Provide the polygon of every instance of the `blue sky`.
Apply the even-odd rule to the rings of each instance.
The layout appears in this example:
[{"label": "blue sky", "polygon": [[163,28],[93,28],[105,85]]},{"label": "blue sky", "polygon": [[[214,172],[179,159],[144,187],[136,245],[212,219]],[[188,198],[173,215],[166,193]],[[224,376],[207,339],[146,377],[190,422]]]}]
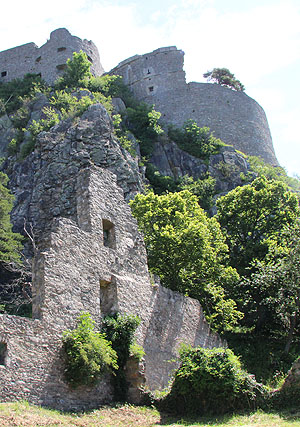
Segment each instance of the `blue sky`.
[{"label": "blue sky", "polygon": [[54,0],[42,3],[38,0],[28,0],[24,2],[4,2],[1,7],[0,50],[6,49],[32,41],[39,45],[45,44],[50,32],[59,27],[65,27],[74,35],[94,41],[99,50],[102,64],[107,72],[121,61],[135,54],[143,54],[159,47],[174,45],[185,52],[185,68],[187,81],[204,81],[202,74],[215,67],[227,67],[245,85],[247,94],[256,100],[265,110],[271,130],[276,154],[281,165],[285,167],[290,175],[296,174],[300,176],[300,135],[298,123],[300,118],[300,86],[299,82],[300,68],[300,0],[176,0],[146,0]]}]

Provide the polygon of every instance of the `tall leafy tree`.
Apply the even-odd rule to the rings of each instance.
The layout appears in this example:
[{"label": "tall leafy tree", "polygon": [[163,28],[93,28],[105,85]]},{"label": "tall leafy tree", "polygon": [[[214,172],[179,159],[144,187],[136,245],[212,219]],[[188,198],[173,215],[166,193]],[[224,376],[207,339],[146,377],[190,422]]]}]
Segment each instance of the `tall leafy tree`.
[{"label": "tall leafy tree", "polygon": [[137,195],[131,205],[133,215],[137,218],[140,229],[144,234],[148,257],[148,264],[151,271],[159,276],[163,285],[172,289],[189,295],[199,300],[209,321],[214,328],[220,331],[230,327],[238,321],[241,315],[236,309],[235,302],[225,293],[223,285],[229,288],[240,279],[234,269],[226,266],[227,254],[228,249],[225,240],[218,223],[214,218],[208,218],[204,211],[199,206],[197,197],[186,191],[158,196],[151,192],[146,195]]},{"label": "tall leafy tree", "polygon": [[256,329],[263,329],[268,333],[278,333],[286,337],[286,341],[285,352],[288,353],[295,333],[299,332],[300,324],[300,220],[298,219],[295,223],[284,228],[281,237],[280,245],[273,243],[265,260],[257,263],[256,270],[251,277],[246,279],[244,285],[250,289],[256,287],[256,298],[249,301],[247,308],[254,318]]},{"label": "tall leafy tree", "polygon": [[20,262],[20,256],[19,254],[22,247],[21,242],[21,235],[17,234],[12,231],[12,226],[10,220],[10,214],[13,204],[14,198],[7,187],[8,179],[7,175],[0,171],[0,266],[6,263],[15,262]]},{"label": "tall leafy tree", "polygon": [[264,177],[258,177],[251,184],[236,188],[216,201],[218,211],[216,217],[226,234],[226,239],[230,252],[230,261],[231,265],[236,267],[239,273],[243,275],[250,275],[251,271],[251,265],[254,260],[263,260],[267,254],[271,241],[275,239],[279,240],[282,228],[289,224],[293,224],[299,214],[298,198],[284,183],[273,180],[268,180]]}]

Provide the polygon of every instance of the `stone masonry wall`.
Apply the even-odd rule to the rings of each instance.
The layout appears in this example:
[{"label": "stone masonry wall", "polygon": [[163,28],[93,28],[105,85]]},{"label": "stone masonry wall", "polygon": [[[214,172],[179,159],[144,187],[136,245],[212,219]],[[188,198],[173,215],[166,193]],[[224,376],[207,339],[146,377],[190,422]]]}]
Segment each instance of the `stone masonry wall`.
[{"label": "stone masonry wall", "polygon": [[27,73],[41,74],[41,76],[47,83],[51,84],[63,73],[67,59],[72,58],[73,52],[78,52],[82,50],[86,53],[91,64],[91,72],[95,75],[101,75],[104,71],[100,61],[98,49],[92,41],[83,40],[70,34],[68,30],[62,28],[54,31],[50,34],[50,38],[44,45],[39,48],[34,43],[30,43],[0,52],[0,82],[4,82],[9,81],[15,78],[21,78]]},{"label": "stone masonry wall", "polygon": [[167,124],[172,123],[180,127],[186,120],[191,119],[195,120],[199,126],[207,126],[214,132],[215,136],[220,138],[225,142],[232,145],[236,149],[251,155],[261,156],[264,160],[274,165],[278,164],[274,151],[271,135],[265,113],[258,103],[244,93],[236,91],[214,84],[192,82],[187,84],[185,78],[185,74],[183,70],[183,62],[184,52],[173,47],[159,49],[143,55],[137,55],[122,62],[109,73],[123,76],[124,83],[128,85],[137,99],[155,105],[156,110],[162,113],[161,121]]},{"label": "stone masonry wall", "polygon": [[51,232],[38,239],[33,269],[33,319],[24,319],[4,314],[0,316],[0,341],[7,349],[5,357],[0,363],[0,397],[2,401],[26,399],[32,402],[61,409],[73,409],[92,408],[111,400],[112,393],[108,378],[104,378],[96,388],[81,387],[75,390],[70,389],[63,379],[63,357],[61,337],[63,331],[74,326],[81,311],[89,311],[96,322],[100,326],[102,316],[115,311],[140,315],[141,323],[136,334],[137,342],[145,347],[146,384],[152,389],[166,386],[174,364],[168,362],[176,356],[180,342],[208,347],[225,345],[221,339],[210,331],[198,302],[150,282],[145,247],[134,218],[114,175],[107,170],[87,166],[79,172],[76,185],[77,220],[59,217],[53,220]]}]

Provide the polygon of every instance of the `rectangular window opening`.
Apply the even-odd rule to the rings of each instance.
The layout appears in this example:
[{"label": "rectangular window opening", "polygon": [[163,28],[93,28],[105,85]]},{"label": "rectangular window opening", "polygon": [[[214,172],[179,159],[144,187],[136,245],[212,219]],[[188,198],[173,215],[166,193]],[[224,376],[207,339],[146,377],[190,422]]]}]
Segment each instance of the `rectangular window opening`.
[{"label": "rectangular window opening", "polygon": [[3,71],[2,73],[1,71],[1,77],[3,77],[7,76],[7,71]]},{"label": "rectangular window opening", "polygon": [[57,50],[57,52],[61,52],[66,50],[66,47],[59,47]]},{"label": "rectangular window opening", "polygon": [[149,87],[149,92],[153,92],[154,91],[154,87],[152,86]]},{"label": "rectangular window opening", "polygon": [[7,343],[3,342],[0,342],[0,365],[5,365],[7,352]]},{"label": "rectangular window opening", "polygon": [[113,223],[106,219],[102,219],[103,233],[103,243],[105,247],[108,247],[114,249],[116,248],[115,229],[115,227]]}]

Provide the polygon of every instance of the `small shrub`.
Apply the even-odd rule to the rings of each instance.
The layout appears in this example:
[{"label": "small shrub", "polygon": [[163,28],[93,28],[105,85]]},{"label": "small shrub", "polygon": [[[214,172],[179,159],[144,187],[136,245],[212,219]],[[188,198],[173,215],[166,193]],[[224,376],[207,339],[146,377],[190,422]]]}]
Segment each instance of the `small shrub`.
[{"label": "small shrub", "polygon": [[88,313],[82,313],[79,317],[78,325],[76,329],[63,332],[63,344],[66,356],[65,378],[72,387],[76,387],[80,385],[94,385],[103,373],[109,371],[118,369],[116,352],[112,348],[111,343],[106,339],[105,335],[95,331],[95,323]]},{"label": "small shrub", "polygon": [[207,349],[199,348],[192,348],[185,346],[180,349],[180,355],[181,365],[175,372],[174,380],[169,393],[166,397],[161,400],[160,405],[162,408],[173,412],[184,413],[196,413],[200,414],[215,413],[223,413],[240,409],[251,408],[255,406],[257,399],[261,398],[266,393],[264,389],[260,384],[256,383],[255,379],[242,369],[240,361],[231,350],[222,348]]},{"label": "small shrub", "polygon": [[175,142],[181,149],[194,156],[205,160],[209,159],[209,155],[216,154],[219,152],[221,146],[227,145],[219,139],[215,137],[208,127],[204,127],[200,128],[195,121],[191,120],[187,120],[181,128],[177,128],[173,125],[169,126],[168,133],[169,138]]}]

